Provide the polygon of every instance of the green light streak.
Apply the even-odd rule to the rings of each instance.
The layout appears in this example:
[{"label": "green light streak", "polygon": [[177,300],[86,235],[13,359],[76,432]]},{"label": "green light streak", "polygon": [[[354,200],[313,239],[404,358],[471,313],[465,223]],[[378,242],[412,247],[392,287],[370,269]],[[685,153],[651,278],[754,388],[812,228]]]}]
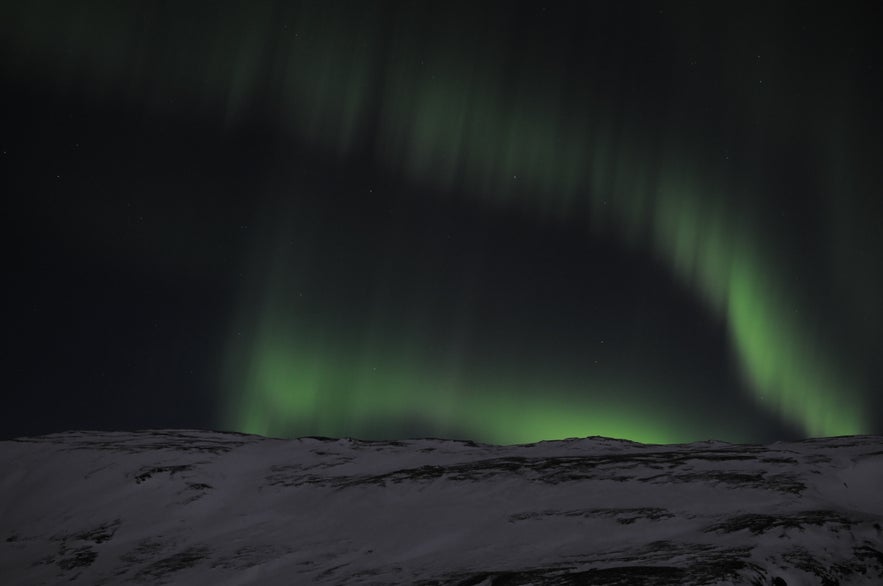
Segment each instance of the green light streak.
[{"label": "green light streak", "polygon": [[735,349],[754,392],[763,405],[795,423],[801,423],[808,434],[820,436],[852,435],[864,428],[861,403],[849,394],[859,386],[828,356],[830,344],[821,344],[819,333],[812,330],[804,320],[798,318],[792,303],[776,289],[772,271],[759,259],[746,260],[747,254],[738,258],[731,269],[727,314]]},{"label": "green light streak", "polygon": [[[721,428],[697,426],[689,414],[673,407],[665,409],[648,405],[634,389],[646,388],[646,383],[596,382],[597,389],[583,388],[578,393],[573,384],[543,382],[539,393],[538,383],[492,375],[439,368],[432,356],[413,349],[413,344],[382,344],[380,339],[361,349],[342,340],[340,335],[330,342],[305,323],[278,307],[262,312],[254,344],[233,345],[231,352],[245,351],[250,357],[244,370],[233,369],[228,375],[230,384],[246,391],[228,405],[227,416],[240,431],[271,436],[284,436],[312,434],[334,436],[345,433],[359,437],[395,437],[395,425],[419,419],[443,435],[466,429],[475,440],[505,444],[585,436],[589,430],[596,435],[631,439],[635,441],[669,443],[690,441],[700,437],[710,437]],[[389,429],[388,436],[378,431],[378,425]]]}]

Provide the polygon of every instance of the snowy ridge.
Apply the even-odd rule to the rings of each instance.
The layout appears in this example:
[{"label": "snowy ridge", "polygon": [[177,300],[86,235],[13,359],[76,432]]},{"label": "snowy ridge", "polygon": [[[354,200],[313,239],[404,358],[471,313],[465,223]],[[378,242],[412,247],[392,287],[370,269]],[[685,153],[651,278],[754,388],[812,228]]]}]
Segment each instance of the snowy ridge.
[{"label": "snowy ridge", "polygon": [[377,442],[321,438],[282,440],[240,434],[183,430],[133,432],[71,432],[0,443],[0,584],[195,584],[199,585],[408,584],[883,584],[883,437],[872,436],[841,437],[762,446],[704,442],[682,445],[646,445],[603,438],[572,439],[517,446],[498,446],[438,439]]}]

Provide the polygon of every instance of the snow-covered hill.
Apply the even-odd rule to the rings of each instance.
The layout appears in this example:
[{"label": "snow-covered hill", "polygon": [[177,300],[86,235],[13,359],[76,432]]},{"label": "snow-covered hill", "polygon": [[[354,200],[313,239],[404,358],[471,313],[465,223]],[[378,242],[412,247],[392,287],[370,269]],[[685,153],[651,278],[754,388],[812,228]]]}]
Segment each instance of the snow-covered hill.
[{"label": "snow-covered hill", "polygon": [[0,443],[0,584],[198,584],[202,585],[381,584],[883,584],[883,437],[857,436],[758,446],[707,442],[673,446],[645,445],[599,437],[503,447],[444,440],[377,442],[315,438],[280,440],[226,433],[166,430],[131,433],[73,432]]}]

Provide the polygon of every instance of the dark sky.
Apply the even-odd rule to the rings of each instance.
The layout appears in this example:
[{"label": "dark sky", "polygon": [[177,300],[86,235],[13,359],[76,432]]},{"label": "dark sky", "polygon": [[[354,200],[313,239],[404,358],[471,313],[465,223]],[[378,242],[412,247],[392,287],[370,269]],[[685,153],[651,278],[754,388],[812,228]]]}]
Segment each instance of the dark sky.
[{"label": "dark sky", "polygon": [[74,429],[209,428],[279,436],[458,437],[504,444],[596,434],[655,443],[715,439],[750,442],[883,431],[883,132],[879,3],[712,3],[138,2],[6,2],[0,8],[0,175],[6,208],[6,345],[1,437]]}]

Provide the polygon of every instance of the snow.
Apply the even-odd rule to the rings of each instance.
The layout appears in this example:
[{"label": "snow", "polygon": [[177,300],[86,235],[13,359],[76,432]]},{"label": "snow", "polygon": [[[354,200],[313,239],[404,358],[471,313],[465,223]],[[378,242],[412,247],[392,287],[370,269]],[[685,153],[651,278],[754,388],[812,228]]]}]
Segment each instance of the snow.
[{"label": "snow", "polygon": [[433,439],[384,442],[315,438],[288,440],[194,430],[156,430],[139,432],[75,432],[0,442],[0,466],[7,472],[0,480],[0,584],[385,584],[521,584],[536,583],[771,584],[776,577],[788,584],[883,584],[883,437],[859,436],[757,446],[707,442],[683,445],[647,445],[603,438],[570,439],[519,446],[497,446]]}]

